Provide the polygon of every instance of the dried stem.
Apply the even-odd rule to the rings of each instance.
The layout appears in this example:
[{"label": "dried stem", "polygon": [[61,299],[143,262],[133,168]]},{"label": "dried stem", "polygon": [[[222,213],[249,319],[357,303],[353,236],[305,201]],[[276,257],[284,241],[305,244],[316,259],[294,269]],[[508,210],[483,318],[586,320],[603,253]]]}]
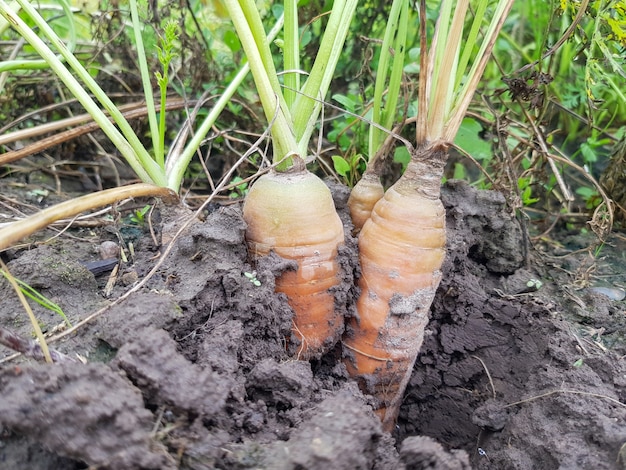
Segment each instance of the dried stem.
[{"label": "dried stem", "polygon": [[[20,130],[0,137],[0,145],[23,139],[35,137],[44,133],[54,132],[60,129],[87,121],[91,121],[65,131],[56,133],[17,150],[9,151],[0,155],[0,165],[4,165],[22,158],[39,153],[46,149],[100,129],[100,125],[92,120],[91,116],[86,113],[81,115],[55,122],[42,125],[35,128]],[[148,113],[145,103],[134,103],[119,107],[127,120],[143,117]],[[188,105],[194,105],[195,101],[186,102],[181,99],[166,102],[166,111],[183,108]]]},{"label": "dried stem", "polygon": [[160,197],[169,201],[178,200],[178,196],[170,189],[145,183],[139,183],[131,185],[109,189],[76,198],[45,209],[27,218],[10,224],[0,230],[0,251],[7,249],[13,244],[60,219],[72,217],[84,211],[114,203],[128,198],[149,196]]},{"label": "dried stem", "polygon": [[[45,361],[46,358],[40,344],[35,341],[25,339],[11,331],[3,327],[0,327],[0,344],[5,346],[28,357],[30,357],[39,361]],[[48,349],[50,360],[55,363],[68,362],[78,362],[70,357],[53,349]]]}]

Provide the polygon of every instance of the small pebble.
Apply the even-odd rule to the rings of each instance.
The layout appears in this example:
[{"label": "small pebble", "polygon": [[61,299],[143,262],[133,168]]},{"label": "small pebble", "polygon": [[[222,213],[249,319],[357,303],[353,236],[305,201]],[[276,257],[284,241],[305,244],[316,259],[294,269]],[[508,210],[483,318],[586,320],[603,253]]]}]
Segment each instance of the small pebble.
[{"label": "small pebble", "polygon": [[133,270],[125,273],[121,276],[121,281],[124,286],[129,286],[133,284],[138,280],[138,276],[137,272]]},{"label": "small pebble", "polygon": [[118,258],[120,253],[120,248],[118,244],[112,241],[105,241],[100,244],[101,245],[97,248],[101,258],[102,259]]},{"label": "small pebble", "polygon": [[588,290],[595,293],[601,294],[607,297],[612,300],[619,301],[623,300],[626,296],[626,292],[622,289],[614,287],[589,287]]}]

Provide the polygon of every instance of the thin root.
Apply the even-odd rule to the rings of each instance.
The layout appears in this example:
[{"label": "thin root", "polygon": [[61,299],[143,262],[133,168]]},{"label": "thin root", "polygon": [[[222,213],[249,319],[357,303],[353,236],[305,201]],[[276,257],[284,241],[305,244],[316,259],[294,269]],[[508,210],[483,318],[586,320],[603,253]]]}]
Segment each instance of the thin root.
[{"label": "thin root", "polygon": [[300,331],[295,322],[292,321],[292,325],[293,329],[300,337],[301,345],[298,351],[296,358],[297,360],[301,360],[302,353],[307,349],[308,343],[305,337],[301,331]]},{"label": "thin root", "polygon": [[486,365],[482,359],[477,356],[473,355],[470,356],[478,360],[482,365],[485,371],[489,381],[492,390],[493,398],[496,399],[496,392],[494,384],[490,373]]},{"label": "thin root", "polygon": [[618,400],[611,397],[605,395],[582,391],[574,390],[556,390],[548,392],[532,397],[505,405],[504,408],[506,408],[526,403],[542,398],[561,393],[568,394],[572,394],[581,395],[605,399],[614,403],[622,407],[626,408],[626,404],[623,403]]},{"label": "thin root", "polygon": [[380,361],[386,362],[390,359],[388,358],[384,358],[371,355],[364,352],[354,347],[349,345],[342,341],[342,345],[347,348],[357,353],[369,358]]}]

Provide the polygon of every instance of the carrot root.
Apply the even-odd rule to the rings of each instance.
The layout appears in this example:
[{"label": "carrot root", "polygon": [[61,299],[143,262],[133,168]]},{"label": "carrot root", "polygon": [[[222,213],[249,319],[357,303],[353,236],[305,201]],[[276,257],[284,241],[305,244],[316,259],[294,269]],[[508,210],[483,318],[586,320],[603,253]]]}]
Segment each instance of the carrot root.
[{"label": "carrot root", "polygon": [[354,226],[354,234],[358,233],[369,218],[375,205],[384,195],[384,190],[379,177],[375,174],[371,172],[365,172],[362,177],[353,188],[351,192],[347,203],[352,221]]},{"label": "carrot root", "polygon": [[339,284],[337,253],[339,245],[344,242],[343,226],[336,212],[330,191],[319,178],[305,170],[291,173],[271,172],[258,179],[251,189],[244,204],[243,215],[247,224],[246,237],[250,253],[253,258],[268,255],[271,250],[283,258],[296,261],[298,266],[296,271],[285,271],[276,281],[276,291],[286,294],[288,301],[294,312],[293,337],[301,343],[297,355],[298,359],[318,358],[340,340],[344,327],[343,316],[336,311],[332,289]]},{"label": "carrot root", "polygon": [[377,398],[377,412],[386,430],[393,430],[405,388],[422,344],[430,307],[441,278],[441,267],[445,253],[445,212],[439,197],[440,184],[446,153],[443,149],[429,149],[416,154],[404,174],[375,205],[370,217],[364,225],[359,236],[359,250],[362,275],[359,281],[361,293],[357,303],[358,318],[349,320],[343,340],[345,363],[349,373],[357,379],[363,391]]}]

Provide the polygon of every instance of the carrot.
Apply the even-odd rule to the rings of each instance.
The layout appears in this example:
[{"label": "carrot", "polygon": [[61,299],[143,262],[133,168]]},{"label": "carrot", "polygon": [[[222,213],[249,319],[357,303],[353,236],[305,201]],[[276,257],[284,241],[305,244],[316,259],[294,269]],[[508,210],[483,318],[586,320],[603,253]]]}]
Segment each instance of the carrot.
[{"label": "carrot", "polygon": [[[383,40],[377,69],[372,108],[372,120],[369,128],[368,143],[368,151],[369,157],[366,170],[351,192],[348,202],[348,206],[354,227],[354,234],[359,232],[370,215],[375,204],[383,197],[384,191],[380,178],[383,168],[384,155],[388,152],[388,143],[389,139],[386,135],[393,125],[398,115],[397,106],[400,92],[408,32],[409,4],[407,0],[394,0],[391,6]],[[385,93],[387,98],[383,99]]]},{"label": "carrot", "polygon": [[357,379],[362,389],[377,399],[375,407],[386,431],[393,429],[404,391],[423,340],[424,330],[428,320],[428,311],[441,278],[441,267],[445,252],[445,212],[439,197],[441,176],[446,156],[446,147],[440,146],[415,152],[404,174],[375,205],[370,218],[364,225],[359,235],[359,249],[362,274],[359,283],[361,293],[357,303],[358,318],[350,319],[343,339],[344,349],[344,361],[350,375]]},{"label": "carrot", "polygon": [[351,191],[347,204],[349,209],[352,222],[354,226],[354,234],[358,233],[369,218],[374,206],[383,196],[384,190],[378,175],[373,172],[366,171]]},{"label": "carrot", "polygon": [[321,111],[323,99],[327,93],[357,5],[357,0],[334,0],[316,57],[304,83],[300,84],[300,57],[302,53],[299,36],[298,2],[294,0],[284,1],[284,38],[282,47],[284,63],[287,69],[280,79],[274,64],[274,57],[255,0],[224,0],[247,57],[264,113],[270,124],[274,169],[257,180],[246,197],[243,212],[247,227],[246,237],[250,252],[254,258],[274,251],[282,257],[296,262],[296,271],[285,271],[276,281],[276,292],[285,293],[294,312],[293,335],[301,344],[296,357],[304,359],[319,357],[338,341],[343,331],[343,317],[335,311],[332,289],[339,284],[337,255],[339,246],[344,240],[343,226],[337,213],[329,190],[320,179],[307,171],[302,157],[307,155],[310,139]]},{"label": "carrot", "polygon": [[[429,309],[441,278],[441,267],[445,252],[445,214],[440,198],[440,184],[449,146],[454,140],[489,58],[497,37],[514,0],[499,0],[493,5],[481,1],[473,13],[472,24],[467,35],[463,34],[466,15],[469,11],[469,0],[441,2],[432,42],[427,48],[426,0],[419,0],[420,44],[421,53],[419,74],[415,144],[405,143],[410,151],[411,159],[404,173],[376,204],[359,235],[359,247],[362,276],[359,281],[361,292],[357,304],[357,317],[350,320],[343,338],[345,363],[349,373],[358,380],[361,388],[376,399],[375,408],[386,430],[391,431],[395,423],[404,391],[423,340]],[[491,19],[484,35],[478,34],[489,10]],[[406,8],[408,0],[394,0],[402,5]]]},{"label": "carrot", "polygon": [[344,242],[343,226],[338,216],[328,187],[315,175],[302,168],[286,172],[271,172],[259,178],[252,187],[246,199],[243,210],[243,217],[247,224],[246,238],[250,253],[255,258],[267,255],[271,251],[286,259],[297,261],[297,271],[285,271],[276,281],[276,291],[287,295],[289,304],[294,311],[293,335],[300,345],[297,355],[298,359],[318,358],[338,342],[343,332],[344,317],[335,310],[332,288],[339,283],[337,254],[339,245]]}]

